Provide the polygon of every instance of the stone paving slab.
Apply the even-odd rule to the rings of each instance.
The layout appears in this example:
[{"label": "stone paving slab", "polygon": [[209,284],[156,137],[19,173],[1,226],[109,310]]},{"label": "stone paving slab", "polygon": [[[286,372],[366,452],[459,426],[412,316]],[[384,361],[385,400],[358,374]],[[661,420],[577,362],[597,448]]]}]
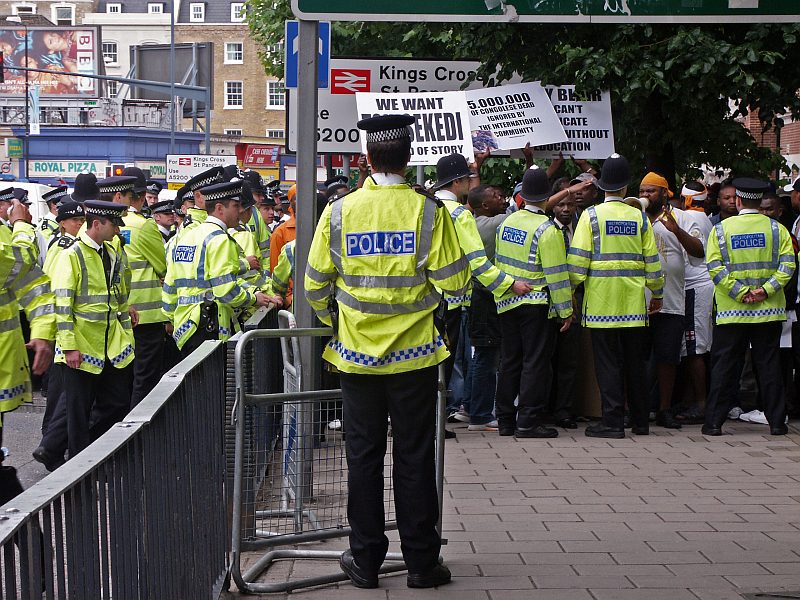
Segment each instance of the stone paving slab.
[{"label": "stone paving slab", "polygon": [[[457,439],[446,442],[444,536],[451,542],[443,548],[443,555],[454,574],[454,583],[437,590],[408,590],[404,575],[383,576],[378,590],[359,590],[345,583],[291,593],[298,599],[332,598],[396,600],[406,599],[503,600],[741,600],[743,593],[800,591],[800,433],[793,427],[788,437],[769,437],[765,426],[734,422],[724,427],[730,435],[707,439],[696,425],[677,431],[653,427],[651,436],[630,436],[622,441],[586,438],[581,430],[564,432],[554,440],[517,440],[488,433],[471,433],[456,425]],[[278,563],[258,581],[273,582],[338,571],[335,561],[300,564]],[[341,540],[302,546],[306,549],[335,549],[347,545]],[[260,554],[248,552],[245,562],[252,563]],[[234,585],[227,598],[239,597]],[[288,593],[263,597],[288,598]]]}]

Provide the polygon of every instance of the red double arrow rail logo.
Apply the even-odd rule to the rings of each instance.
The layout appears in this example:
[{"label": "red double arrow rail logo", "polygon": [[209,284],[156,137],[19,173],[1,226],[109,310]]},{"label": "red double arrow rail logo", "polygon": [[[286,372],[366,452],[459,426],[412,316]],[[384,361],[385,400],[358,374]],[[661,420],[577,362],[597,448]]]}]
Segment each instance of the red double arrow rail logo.
[{"label": "red double arrow rail logo", "polygon": [[369,92],[371,88],[371,71],[368,69],[331,69],[331,94],[354,94],[357,92]]}]

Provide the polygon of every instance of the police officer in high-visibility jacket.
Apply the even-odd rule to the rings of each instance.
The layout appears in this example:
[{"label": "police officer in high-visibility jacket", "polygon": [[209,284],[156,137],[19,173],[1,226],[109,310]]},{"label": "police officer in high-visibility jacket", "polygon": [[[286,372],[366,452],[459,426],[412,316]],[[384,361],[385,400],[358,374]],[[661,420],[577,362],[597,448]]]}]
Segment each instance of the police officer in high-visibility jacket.
[{"label": "police officer in high-visibility jacket", "polygon": [[59,233],[59,225],[57,220],[58,208],[69,196],[67,186],[59,186],[42,194],[42,198],[47,203],[48,211],[42,218],[39,224],[39,233],[44,250],[43,255],[46,255],[46,250],[52,238]]},{"label": "police officer in high-visibility jacket", "polygon": [[[628,160],[614,153],[604,163],[597,187],[605,192],[605,202],[585,209],[576,227],[568,255],[570,278],[573,287],[585,282],[582,316],[582,325],[591,330],[595,369],[602,402],[602,421],[585,429],[587,437],[624,438],[624,413],[626,387],[633,434],[647,435],[649,431],[645,362],[649,353],[646,330],[649,315],[661,309],[664,279],[652,229],[646,214],[623,201],[631,178]],[[646,306],[645,287],[652,291],[651,302]]]},{"label": "police officer in high-visibility jacket", "polygon": [[295,248],[296,240],[292,240],[285,244],[281,250],[278,262],[271,276],[272,291],[282,297],[287,310],[291,310],[292,298],[290,287],[294,279],[295,273]]},{"label": "police officer in high-visibility jacket", "polygon": [[[567,267],[565,242],[561,232],[544,212],[545,204],[552,194],[546,171],[535,166],[525,172],[520,194],[526,206],[509,216],[498,228],[496,246],[495,263],[516,279],[527,284],[531,290],[520,296],[509,290],[496,302],[502,335],[500,368],[497,387],[496,408],[500,435],[515,435],[521,438],[551,438],[559,436],[557,430],[543,425],[542,417],[549,401],[552,378],[552,356],[555,349],[557,330],[548,317],[551,310],[561,322],[560,331],[567,331],[572,323],[572,295]],[[518,396],[518,407],[513,406]]]},{"label": "police officer in high-visibility jacket", "polygon": [[123,272],[124,264],[114,241],[124,223],[123,216],[128,208],[124,205],[96,200],[85,202],[86,228],[72,246],[61,253],[54,266],[53,287],[56,298],[56,319],[57,325],[55,361],[62,371],[65,401],[59,404],[42,441],[43,450],[36,458],[45,464],[62,456],[64,444],[68,440],[69,454],[73,457],[125,416],[129,410],[134,352],[134,340],[128,302],[129,289]]},{"label": "police officer in high-visibility jacket", "polygon": [[248,208],[250,214],[248,218],[242,220],[254,236],[259,252],[260,269],[266,277],[269,277],[270,267],[270,245],[272,232],[263,218],[257,207],[265,198],[266,192],[263,179],[258,172],[249,170],[241,172],[241,177],[249,186],[253,199],[253,205]]},{"label": "police officer in high-visibility jacket", "polygon": [[434,286],[454,295],[462,294],[469,284],[470,266],[463,255],[450,215],[440,201],[411,189],[403,179],[410,156],[412,116],[390,115],[364,119],[357,124],[366,134],[368,156],[373,173],[362,188],[332,201],[322,214],[309,253],[305,281],[306,298],[324,323],[333,325],[335,331],[322,356],[340,371],[348,468],[348,512],[351,528],[350,549],[343,554],[339,564],[357,587],[377,588],[379,571],[389,544],[384,532],[383,460],[386,448],[387,416],[391,417],[394,449],[395,504],[409,587],[430,587],[450,582],[450,570],[437,563],[441,542],[436,529],[438,510],[435,476],[434,437],[438,364],[448,356],[442,337],[435,329],[433,314],[441,298]]},{"label": "police officer in high-visibility jacket", "polygon": [[[205,200],[202,192],[202,188],[224,182],[223,167],[215,167],[197,175],[186,182],[182,188],[178,191],[176,198],[176,203],[179,198],[185,206],[184,209],[186,216],[178,233],[178,235],[204,222],[208,214],[205,207]],[[191,203],[187,202],[189,194],[193,198]]]},{"label": "police officer in high-visibility jacket", "polygon": [[238,180],[210,185],[200,190],[207,215],[202,222],[184,230],[176,240],[168,266],[162,293],[163,310],[172,322],[174,330],[173,336],[184,358],[206,340],[226,340],[234,333],[235,321],[234,310],[254,306],[267,306],[273,299],[245,281],[241,274],[240,249],[227,230],[238,225],[243,182]]},{"label": "police officer in high-visibility jacket", "polygon": [[741,178],[733,181],[736,192],[736,206],[740,213],[717,224],[709,236],[706,258],[708,270],[715,285],[715,326],[711,352],[711,382],[702,434],[714,436],[722,435],[721,427],[736,396],[746,351],[750,346],[752,359],[757,372],[764,411],[772,435],[785,435],[788,431],[779,352],[782,321],[786,321],[784,287],[790,280],[795,270],[794,252],[789,231],[776,221],[758,212],[763,194],[769,190],[769,184],[755,179]]},{"label": "police officer in high-visibility jacket", "polygon": [[[31,328],[29,348],[34,351],[34,359],[30,369],[36,374],[42,374],[51,362],[53,354],[52,343],[55,333],[54,299],[48,280],[39,269],[35,260],[36,252],[27,244],[14,245],[11,240],[12,230],[29,234],[34,232],[29,209],[17,201],[11,201],[1,216],[11,224],[12,229],[0,225],[0,279],[3,283],[0,292],[0,447],[3,439],[3,414],[15,409],[23,403],[31,401],[31,386],[26,346],[20,326],[19,305],[24,306]],[[0,505],[4,504],[21,492],[22,488],[13,467],[0,466]],[[20,239],[29,240],[30,236],[26,235]],[[4,457],[0,452],[0,464]]]}]

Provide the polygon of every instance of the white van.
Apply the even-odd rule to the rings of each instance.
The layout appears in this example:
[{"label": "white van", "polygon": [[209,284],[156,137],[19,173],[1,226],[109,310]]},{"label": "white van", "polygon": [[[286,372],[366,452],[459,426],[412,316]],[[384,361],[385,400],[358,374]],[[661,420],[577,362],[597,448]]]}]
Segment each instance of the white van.
[{"label": "white van", "polygon": [[29,208],[33,219],[34,226],[40,221],[43,216],[49,212],[46,201],[42,199],[42,195],[55,188],[47,185],[36,183],[28,183],[16,181],[0,181],[0,189],[6,189],[10,187],[22,188],[28,191],[28,198],[31,203]]}]

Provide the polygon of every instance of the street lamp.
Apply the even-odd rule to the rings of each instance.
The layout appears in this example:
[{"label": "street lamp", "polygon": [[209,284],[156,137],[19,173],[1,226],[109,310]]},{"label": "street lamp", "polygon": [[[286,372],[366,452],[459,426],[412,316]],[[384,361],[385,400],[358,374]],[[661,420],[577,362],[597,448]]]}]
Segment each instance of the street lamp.
[{"label": "street lamp", "polygon": [[24,67],[25,87],[25,137],[23,150],[24,172],[24,176],[27,181],[29,173],[28,165],[30,129],[29,106],[29,32],[27,25],[20,16],[11,16],[6,18],[6,21],[19,23],[24,28],[25,34],[25,42],[24,57],[25,63]]}]

